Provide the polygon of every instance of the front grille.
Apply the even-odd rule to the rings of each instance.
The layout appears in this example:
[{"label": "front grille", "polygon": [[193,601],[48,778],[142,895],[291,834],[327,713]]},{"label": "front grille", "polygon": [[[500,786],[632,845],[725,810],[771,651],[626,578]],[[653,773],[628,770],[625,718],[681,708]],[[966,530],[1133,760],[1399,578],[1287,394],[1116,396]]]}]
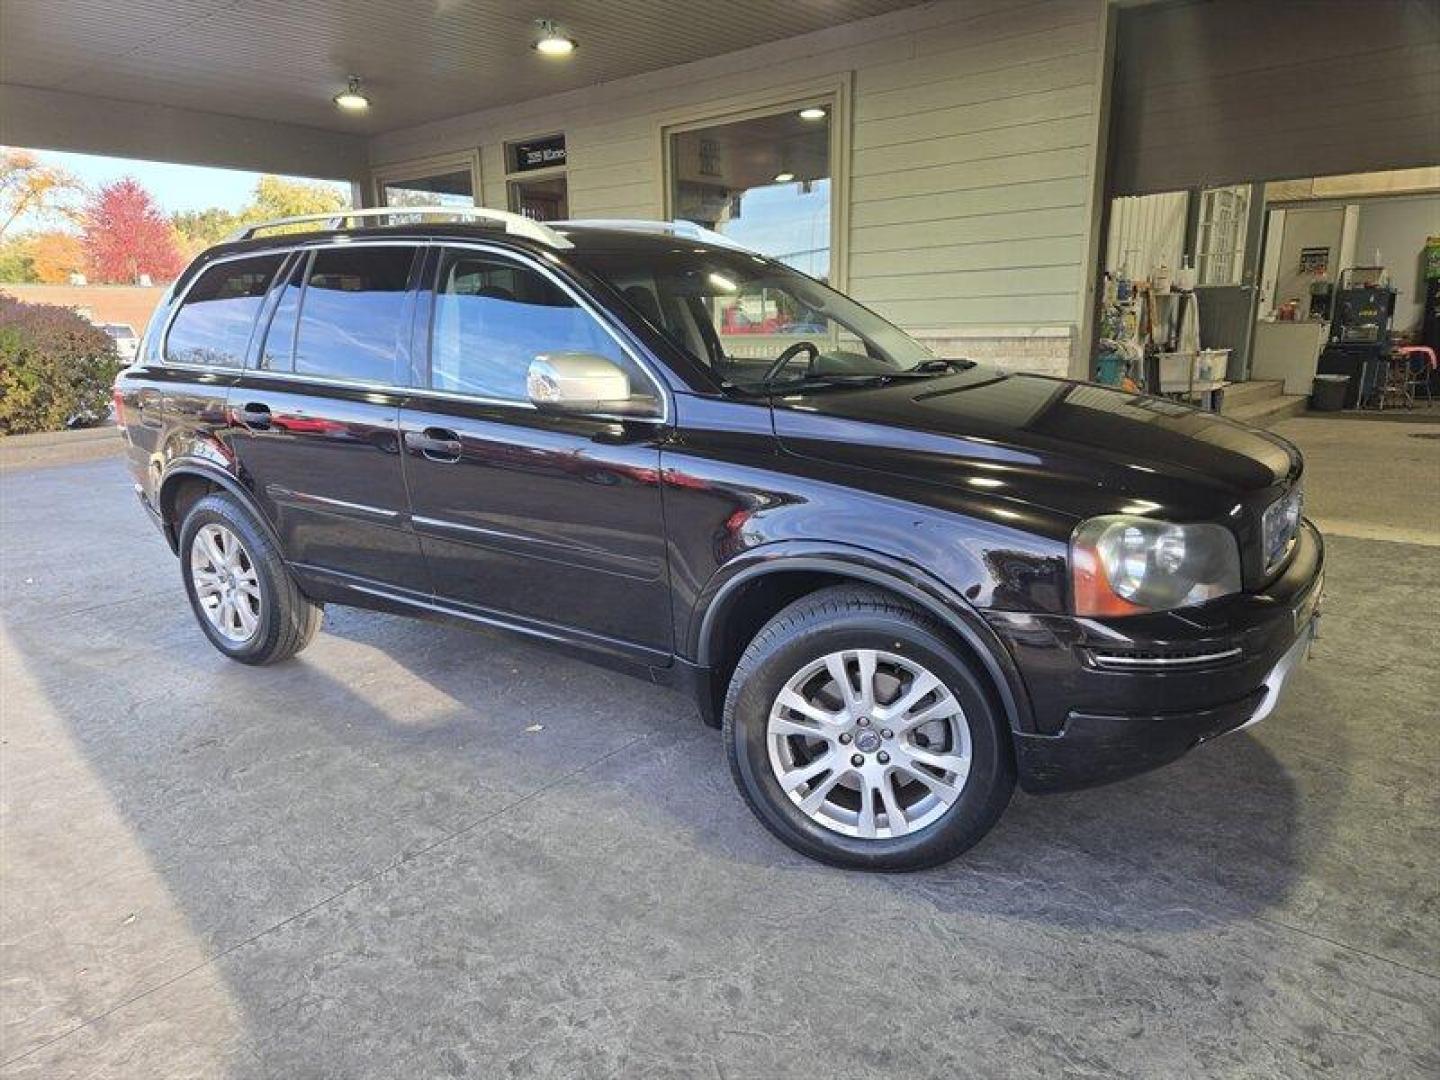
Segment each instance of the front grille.
[{"label": "front grille", "polygon": [[1269,574],[1279,567],[1286,559],[1299,531],[1303,512],[1303,489],[1298,483],[1264,510],[1262,521],[1262,542],[1264,546],[1265,572]]}]

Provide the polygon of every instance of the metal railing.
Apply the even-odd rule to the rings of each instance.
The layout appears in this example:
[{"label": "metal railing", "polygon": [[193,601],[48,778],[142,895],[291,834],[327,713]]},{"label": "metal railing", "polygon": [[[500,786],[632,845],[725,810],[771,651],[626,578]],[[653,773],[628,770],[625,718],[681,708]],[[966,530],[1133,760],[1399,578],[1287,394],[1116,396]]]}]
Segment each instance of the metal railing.
[{"label": "metal railing", "polygon": [[431,206],[408,206],[359,209],[284,217],[244,226],[227,237],[226,243],[251,239],[262,232],[300,224],[323,223],[323,229],[342,230],[348,221],[422,216],[493,222],[502,225],[507,233],[524,237],[557,249],[568,249],[574,245],[550,226],[519,214],[479,207]]}]

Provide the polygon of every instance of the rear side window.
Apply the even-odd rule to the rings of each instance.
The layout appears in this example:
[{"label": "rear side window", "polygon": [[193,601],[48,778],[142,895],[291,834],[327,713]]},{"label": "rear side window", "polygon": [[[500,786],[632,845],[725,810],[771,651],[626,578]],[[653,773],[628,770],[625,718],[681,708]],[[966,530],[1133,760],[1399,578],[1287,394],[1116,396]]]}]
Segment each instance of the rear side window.
[{"label": "rear side window", "polygon": [[409,334],[407,285],[416,248],[383,246],[363,248],[317,250],[299,304],[299,318],[295,341],[293,370],[297,373],[360,382],[389,383],[396,381],[396,360],[402,339]]},{"label": "rear side window", "polygon": [[273,254],[225,261],[212,266],[203,272],[186,294],[172,323],[165,343],[165,357],[167,362],[218,367],[239,367],[243,365],[251,334],[266,292],[283,259],[283,255]]},{"label": "rear side window", "polygon": [[631,386],[641,392],[648,388],[643,376],[601,325],[560,288],[535,270],[492,256],[447,252],[440,266],[431,341],[430,388],[509,401],[527,401],[526,379],[530,363],[538,354],[569,351],[595,353],[609,358],[631,374]]}]

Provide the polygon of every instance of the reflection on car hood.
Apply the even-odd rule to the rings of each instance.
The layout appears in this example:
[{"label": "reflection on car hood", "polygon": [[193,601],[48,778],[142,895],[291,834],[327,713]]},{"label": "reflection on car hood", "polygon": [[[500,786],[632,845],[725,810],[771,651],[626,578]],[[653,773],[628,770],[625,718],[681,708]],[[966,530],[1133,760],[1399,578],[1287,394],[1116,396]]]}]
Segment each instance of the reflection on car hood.
[{"label": "reflection on car hood", "polygon": [[820,389],[775,397],[773,414],[776,436],[788,451],[833,462],[890,472],[1029,504],[1079,518],[1110,512],[1141,512],[1176,521],[1219,518],[1255,495],[1299,474],[1300,454],[1284,439],[1187,406],[1096,385],[1031,375],[1001,375],[993,369],[978,368],[952,376],[862,389]]}]

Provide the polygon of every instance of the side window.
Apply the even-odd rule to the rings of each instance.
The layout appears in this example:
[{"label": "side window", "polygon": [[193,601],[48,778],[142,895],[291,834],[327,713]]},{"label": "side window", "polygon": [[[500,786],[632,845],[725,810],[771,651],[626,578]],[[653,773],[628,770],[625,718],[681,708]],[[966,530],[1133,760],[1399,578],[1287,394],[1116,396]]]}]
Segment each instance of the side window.
[{"label": "side window", "polygon": [[283,255],[275,254],[224,261],[204,270],[186,295],[171,325],[165,344],[165,357],[168,362],[221,367],[239,367],[243,365],[250,337],[267,288],[283,260]]},{"label": "side window", "polygon": [[373,247],[323,249],[315,253],[300,303],[294,355],[294,372],[338,379],[380,383],[395,382],[396,354],[408,330],[406,287],[416,248],[377,245]]},{"label": "side window", "polygon": [[280,287],[280,294],[274,309],[257,364],[258,370],[284,372],[293,372],[295,339],[299,312],[301,292],[309,262],[309,253],[302,253]]},{"label": "side window", "polygon": [[432,331],[430,385],[434,389],[509,401],[528,401],[526,379],[530,363],[539,353],[584,352],[603,355],[629,372],[632,390],[639,397],[654,393],[650,383],[596,319],[549,279],[535,270],[494,256],[447,251],[440,263]]}]

